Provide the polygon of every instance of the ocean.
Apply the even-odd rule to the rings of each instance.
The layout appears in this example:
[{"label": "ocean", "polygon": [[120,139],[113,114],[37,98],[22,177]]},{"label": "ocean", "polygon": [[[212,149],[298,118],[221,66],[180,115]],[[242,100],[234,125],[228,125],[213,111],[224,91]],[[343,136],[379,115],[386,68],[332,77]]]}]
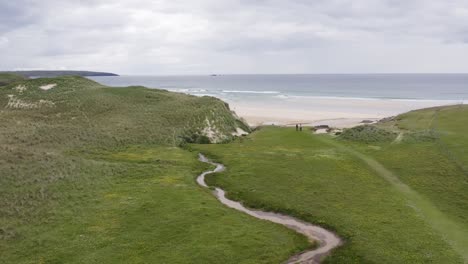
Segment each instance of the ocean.
[{"label": "ocean", "polygon": [[415,109],[433,106],[464,103],[468,98],[468,74],[311,74],[279,75],[240,75],[186,76],[123,76],[89,77],[100,83],[111,86],[128,86],[139,85],[151,88],[158,88],[200,96],[212,96],[217,97],[229,103],[236,112],[247,119],[251,123],[285,123],[299,120],[304,121],[344,118],[379,118]]},{"label": "ocean", "polygon": [[299,74],[297,75],[227,75],[205,76],[129,76],[89,77],[92,79],[110,86],[121,86],[140,85],[152,88],[158,88],[198,95],[208,95],[226,99],[236,99],[254,96],[285,98],[292,96],[306,96],[354,98],[397,99],[468,100],[468,74]]}]

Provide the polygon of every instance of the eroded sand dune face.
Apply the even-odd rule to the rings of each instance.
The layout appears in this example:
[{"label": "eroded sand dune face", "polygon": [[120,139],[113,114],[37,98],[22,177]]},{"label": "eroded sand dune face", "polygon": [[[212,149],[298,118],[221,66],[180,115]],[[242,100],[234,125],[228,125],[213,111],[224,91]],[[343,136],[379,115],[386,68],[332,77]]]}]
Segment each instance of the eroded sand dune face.
[{"label": "eroded sand dune face", "polygon": [[[54,107],[55,103],[49,100],[45,100],[41,99],[37,101],[25,100],[20,98],[28,89],[27,85],[22,84],[12,88],[13,92],[16,92],[16,94],[11,94],[7,95],[8,101],[4,108],[17,109],[36,109],[42,107]],[[58,85],[54,83],[50,84],[39,86],[39,89],[46,91],[53,88]]]},{"label": "eroded sand dune face", "polygon": [[28,89],[27,88],[25,85],[19,85],[15,87],[14,86],[14,90],[18,91],[19,94],[21,94]]},{"label": "eroded sand dune face", "polygon": [[57,84],[48,84],[46,85],[45,85],[38,87],[42,90],[49,90],[55,87]]},{"label": "eroded sand dune face", "polygon": [[9,100],[5,108],[16,109],[33,109],[43,107],[43,106],[48,107],[54,107],[55,103],[51,101],[47,100],[42,100],[42,99],[36,102],[26,101],[18,98],[14,95],[8,95]]}]

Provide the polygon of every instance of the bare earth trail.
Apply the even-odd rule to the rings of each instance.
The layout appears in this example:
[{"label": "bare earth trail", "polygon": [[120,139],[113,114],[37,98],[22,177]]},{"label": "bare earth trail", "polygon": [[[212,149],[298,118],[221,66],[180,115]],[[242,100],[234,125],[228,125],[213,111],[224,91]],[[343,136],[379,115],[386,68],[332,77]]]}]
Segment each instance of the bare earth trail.
[{"label": "bare earth trail", "polygon": [[[312,242],[318,241],[319,245],[317,248],[303,252],[292,257],[286,262],[289,264],[294,264],[301,263],[314,264],[318,263],[334,249],[342,244],[342,240],[334,233],[323,228],[300,220],[293,217],[281,214],[245,208],[241,203],[226,198],[225,191],[219,188],[215,188],[214,193],[218,200],[223,204],[229,207],[245,213],[256,218],[280,224],[297,232],[304,235]],[[203,155],[199,153],[199,160],[203,162],[216,166],[215,170],[206,171],[197,177],[197,182],[201,187],[210,188],[205,182],[205,175],[221,172],[226,168],[221,164],[212,162]]]},{"label": "bare earth trail", "polygon": [[336,142],[332,142],[328,140],[322,140],[325,142],[337,148],[347,152],[356,157],[365,163],[381,177],[387,181],[400,192],[403,193],[411,206],[423,219],[442,235],[442,236],[450,245],[462,258],[464,262],[468,264],[468,230],[458,223],[449,218],[442,212],[429,200],[400,180],[398,176],[386,168],[376,160],[355,150],[340,144]]}]

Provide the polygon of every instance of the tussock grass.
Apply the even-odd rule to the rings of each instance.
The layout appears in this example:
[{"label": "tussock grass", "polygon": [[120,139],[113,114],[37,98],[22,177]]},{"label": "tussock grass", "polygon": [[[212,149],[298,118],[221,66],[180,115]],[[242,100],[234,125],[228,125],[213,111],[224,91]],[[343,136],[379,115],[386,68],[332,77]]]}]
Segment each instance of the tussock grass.
[{"label": "tussock grass", "polygon": [[394,140],[397,136],[397,134],[391,131],[388,131],[375,126],[369,125],[361,125],[363,126],[358,126],[351,128],[345,129],[339,136],[340,139],[362,142],[370,143],[377,142],[390,142]]},{"label": "tussock grass", "polygon": [[20,75],[11,73],[0,73],[0,86],[4,86],[12,83],[24,81],[26,78]]},{"label": "tussock grass", "polygon": [[[60,77],[29,80],[0,87],[0,248],[2,263],[194,263],[271,263],[280,262],[307,246],[305,239],[285,228],[253,219],[223,207],[210,193],[197,186],[194,179],[206,167],[196,159],[196,154],[176,147],[184,142],[185,137],[199,134],[206,125],[206,119],[222,135],[228,137],[240,123],[223,101],[209,97],[197,97],[142,87],[110,88],[81,77]],[[55,107],[21,108],[8,108],[9,94],[30,103],[46,100],[53,102]],[[57,84],[49,90],[42,90],[39,86]]]}]

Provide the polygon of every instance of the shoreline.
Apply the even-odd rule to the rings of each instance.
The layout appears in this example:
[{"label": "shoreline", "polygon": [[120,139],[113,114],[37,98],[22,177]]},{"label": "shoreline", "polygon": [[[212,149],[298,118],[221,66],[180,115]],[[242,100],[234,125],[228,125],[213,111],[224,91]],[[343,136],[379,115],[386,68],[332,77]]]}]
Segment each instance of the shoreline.
[{"label": "shoreline", "polygon": [[437,106],[460,104],[467,104],[468,94],[465,88],[468,74],[461,74],[462,78],[453,78],[454,74],[346,74],[342,75],[312,74],[286,75],[277,74],[269,75],[229,75],[221,74],[215,78],[207,75],[173,76],[140,76],[130,75],[115,77],[89,77],[94,81],[115,87],[124,87],[138,85],[201,97],[205,96],[214,97],[228,103],[231,109],[251,126],[268,125],[287,125],[299,123],[306,124],[331,124],[338,128],[348,127],[359,124],[362,120],[377,119],[393,116],[413,110]]},{"label": "shoreline", "polygon": [[234,112],[251,126],[272,125],[288,126],[298,124],[309,126],[326,125],[337,128],[347,128],[362,124],[363,120],[377,121],[383,118],[394,116],[413,110],[447,105],[466,104],[466,102],[458,100],[419,100],[401,99],[397,100],[393,99],[338,98],[320,97],[302,97],[300,98],[276,99],[262,100],[259,98],[255,100],[228,100],[224,98],[229,104]]}]

